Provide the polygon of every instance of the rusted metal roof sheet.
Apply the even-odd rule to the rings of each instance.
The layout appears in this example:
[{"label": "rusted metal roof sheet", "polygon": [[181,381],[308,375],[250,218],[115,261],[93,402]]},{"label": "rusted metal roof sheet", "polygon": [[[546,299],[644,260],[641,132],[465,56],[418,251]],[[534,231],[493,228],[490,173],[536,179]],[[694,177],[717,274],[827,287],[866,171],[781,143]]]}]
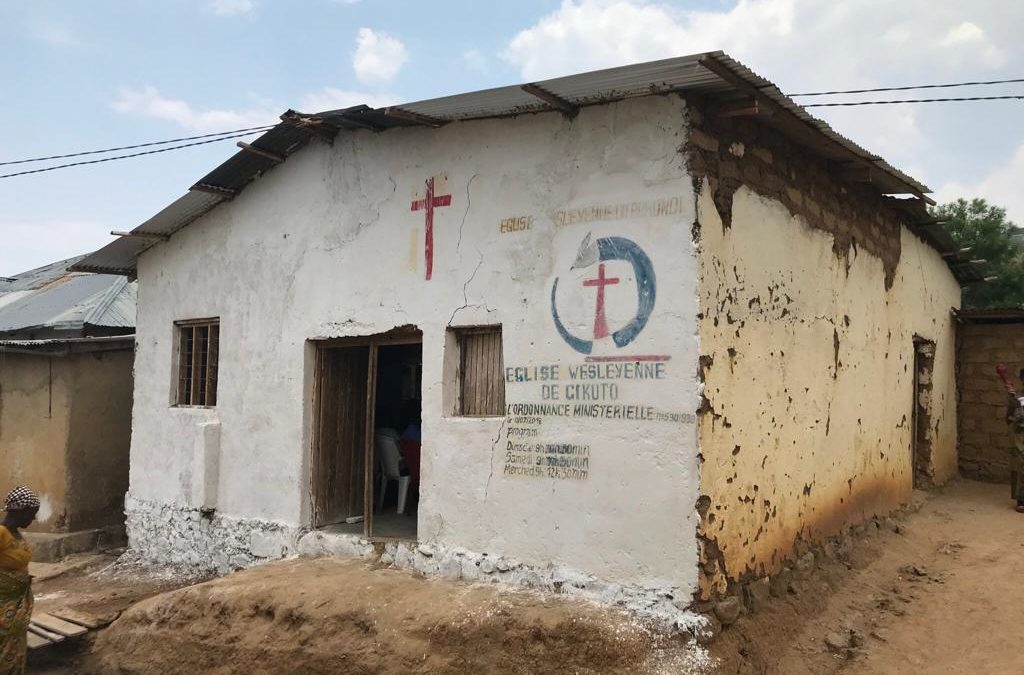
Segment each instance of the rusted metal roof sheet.
[{"label": "rusted metal roof sheet", "polygon": [[[929,189],[831,129],[827,124],[812,117],[771,83],[722,52],[716,51],[544,80],[524,85],[513,85],[399,105],[384,110],[360,106],[315,114],[286,111],[281,123],[250,144],[260,152],[240,151],[196,183],[190,192],[132,231],[135,236],[116,240],[72,266],[75,271],[134,275],[138,255],[235,195],[254,180],[296,152],[317,135],[328,140],[341,130],[362,129],[384,131],[392,127],[511,116],[557,109],[550,103],[523,88],[534,87],[575,108],[634,97],[675,92],[692,92],[703,95],[745,97],[752,93],[766,98],[792,115],[803,131],[832,143],[813,143],[812,151],[833,160],[871,165],[872,179],[882,193],[924,195]],[[760,122],[773,126],[781,123],[770,116]],[[717,73],[707,64],[726,71]]]}]

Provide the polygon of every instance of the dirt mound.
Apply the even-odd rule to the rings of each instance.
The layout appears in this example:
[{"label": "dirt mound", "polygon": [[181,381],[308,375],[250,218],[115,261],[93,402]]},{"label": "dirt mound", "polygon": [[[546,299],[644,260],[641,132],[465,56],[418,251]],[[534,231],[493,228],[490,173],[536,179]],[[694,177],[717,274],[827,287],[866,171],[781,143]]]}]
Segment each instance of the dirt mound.
[{"label": "dirt mound", "polygon": [[416,578],[409,572],[374,568],[359,560],[315,559],[275,563],[151,598],[133,607],[100,636],[93,651],[96,671],[131,674],[206,673],[497,673],[627,673],[692,672],[695,655],[684,646],[662,638],[625,615],[596,606],[523,592]]}]

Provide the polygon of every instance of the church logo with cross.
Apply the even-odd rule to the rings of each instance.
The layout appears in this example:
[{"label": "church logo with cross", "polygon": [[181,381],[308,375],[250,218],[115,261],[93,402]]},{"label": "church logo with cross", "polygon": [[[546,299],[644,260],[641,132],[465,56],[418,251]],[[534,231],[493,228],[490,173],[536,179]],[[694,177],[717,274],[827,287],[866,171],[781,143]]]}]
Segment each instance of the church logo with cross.
[{"label": "church logo with cross", "polygon": [[[583,288],[595,288],[596,296],[592,338],[588,339],[572,334],[563,323],[558,310],[557,302],[558,278],[554,280],[551,291],[550,308],[556,329],[563,340],[579,353],[591,354],[595,342],[610,337],[617,348],[625,347],[635,339],[646,325],[652,313],[656,297],[656,278],[652,264],[646,253],[633,241],[620,237],[605,237],[594,240],[588,233],[580,245],[572,270],[597,268],[595,277],[582,280]],[[622,284],[621,278],[607,276],[605,263],[611,261],[625,261],[631,265],[636,286],[637,308],[635,315],[625,324],[613,331],[609,328],[606,312],[606,288]]]},{"label": "church logo with cross", "polygon": [[424,246],[425,278],[428,282],[432,277],[434,250],[434,212],[436,208],[451,206],[452,200],[452,194],[436,195],[435,190],[435,177],[433,176],[425,180],[425,195],[420,199],[418,193],[411,204],[411,211],[424,211]]}]

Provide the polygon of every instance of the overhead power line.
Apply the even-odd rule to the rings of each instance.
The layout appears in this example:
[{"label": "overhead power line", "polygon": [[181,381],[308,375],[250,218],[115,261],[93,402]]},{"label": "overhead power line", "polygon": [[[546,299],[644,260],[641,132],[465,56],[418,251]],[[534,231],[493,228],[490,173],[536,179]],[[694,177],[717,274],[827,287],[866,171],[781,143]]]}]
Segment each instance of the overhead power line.
[{"label": "overhead power line", "polygon": [[268,130],[277,125],[263,125],[265,126],[246,128],[173,139],[149,142],[132,145],[95,150],[77,152],[73,153],[9,161],[0,161],[0,166],[12,165],[68,158],[148,147],[158,145],[162,145],[235,134],[249,133]]},{"label": "overhead power line", "polygon": [[[88,165],[155,154],[242,137],[274,128],[276,124],[260,126],[123,146],[17,160],[0,161],[0,166],[14,165],[108,153],[169,144],[170,147],[91,160],[67,163],[38,169],[22,171],[0,175],[0,179],[46,172],[78,166]],[[1024,94],[1014,95],[935,98],[836,102],[802,104],[803,108],[868,106],[942,102],[967,102],[1001,100],[1024,100]],[[1020,83],[1024,83],[1024,78],[1011,79],[862,89],[855,89],[789,94],[790,97],[805,97],[897,91]]]},{"label": "overhead power line", "polygon": [[840,102],[809,104],[802,104],[801,107],[841,107],[872,105],[885,105],[890,104],[913,103],[949,102],[964,101],[1014,100],[1024,100],[1024,94],[1020,95],[1007,95],[999,96],[944,98],[891,100],[860,101],[856,102]]},{"label": "overhead power line", "polygon": [[822,96],[844,94],[851,94],[870,93],[892,91],[902,91],[922,89],[947,88],[970,86],[981,86],[1016,83],[1024,82],[1024,78],[1013,79],[936,84],[858,89],[842,90],[806,93],[789,94],[790,97],[805,97]]},{"label": "overhead power line", "polygon": [[45,172],[77,166],[94,164],[172,151],[194,146],[202,145],[230,139],[245,137],[258,132],[250,131],[249,132],[194,142],[185,144],[141,152],[70,163],[0,175],[0,179]]}]

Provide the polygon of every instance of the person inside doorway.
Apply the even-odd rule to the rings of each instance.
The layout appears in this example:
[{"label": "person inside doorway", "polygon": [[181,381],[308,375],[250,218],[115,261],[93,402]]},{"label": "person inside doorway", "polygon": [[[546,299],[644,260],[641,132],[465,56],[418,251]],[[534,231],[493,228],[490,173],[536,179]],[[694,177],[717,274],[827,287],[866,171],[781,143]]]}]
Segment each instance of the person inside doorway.
[{"label": "person inside doorway", "polygon": [[20,486],[11,491],[4,502],[5,516],[0,527],[0,673],[18,675],[24,673],[27,654],[27,633],[33,607],[30,576],[27,568],[33,554],[22,537],[21,529],[28,527],[35,519],[40,506],[40,500],[28,487]]},{"label": "person inside doorway", "polygon": [[[1009,463],[1011,496],[1016,502],[1016,512],[1024,513],[1024,469],[1024,396],[1018,397],[1015,392],[1009,392],[1006,419],[1010,431],[1011,439]],[[1019,373],[1020,380],[1024,383],[1024,368]]]},{"label": "person inside doorway", "polygon": [[420,471],[421,425],[421,402],[416,399],[411,399],[406,402],[404,407],[405,427],[400,439],[400,445],[402,453],[411,475],[414,495],[419,493],[415,490],[419,485]]}]

